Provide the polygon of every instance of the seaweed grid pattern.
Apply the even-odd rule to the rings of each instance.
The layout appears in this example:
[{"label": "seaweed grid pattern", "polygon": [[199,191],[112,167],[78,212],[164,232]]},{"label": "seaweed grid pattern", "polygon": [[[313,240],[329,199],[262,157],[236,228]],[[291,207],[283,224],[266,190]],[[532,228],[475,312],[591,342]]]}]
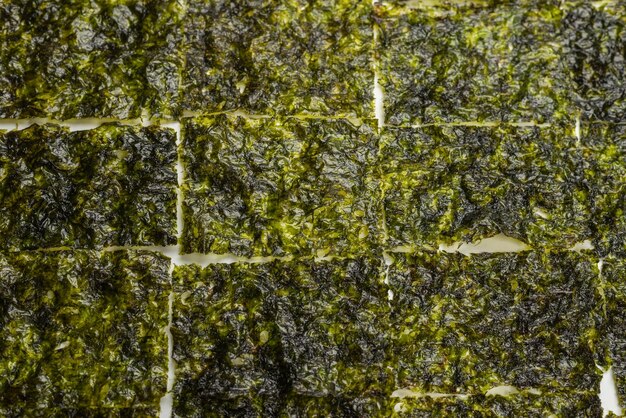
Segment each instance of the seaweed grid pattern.
[{"label": "seaweed grid pattern", "polygon": [[[620,58],[620,51],[614,47],[620,43],[625,32],[621,30],[622,23],[612,16],[619,15],[619,2],[607,2],[602,12],[588,4],[577,5],[569,14],[566,29],[571,36],[571,42],[566,46],[572,70],[571,78],[576,81],[571,92],[574,96],[571,100],[577,105],[583,118],[619,122],[623,121],[623,88],[620,76],[624,60]],[[605,180],[607,175],[612,176],[609,187],[599,189],[599,197],[593,201],[601,209],[607,205],[611,206],[608,211],[600,212],[606,217],[618,222],[618,226],[608,223],[602,225],[603,233],[609,233],[608,238],[594,244],[603,251],[621,255],[624,247],[623,242],[620,238],[623,233],[621,224],[622,216],[621,209],[613,198],[620,195],[621,187],[611,189],[612,184],[619,184],[620,174],[607,169],[620,168],[618,162],[621,143],[617,138],[610,144],[602,144],[600,133],[603,129],[620,131],[621,127],[602,124],[598,125],[591,123],[583,126],[590,131],[584,137],[590,142],[598,140],[601,147],[607,146],[606,158],[598,162],[600,180]],[[477,403],[467,404],[464,399],[446,398],[441,403],[433,399],[423,400],[402,400],[394,409],[399,412],[410,412],[412,416],[432,416],[432,407],[436,404],[441,416],[455,416],[459,414],[470,416],[484,416],[490,413],[485,410],[471,410]],[[555,407],[551,412],[558,411],[566,415],[577,413],[586,416],[596,416],[599,408],[597,397],[584,394]],[[511,403],[505,402],[499,397],[480,398],[480,404],[489,403],[490,412],[506,416],[514,411],[515,406]],[[619,289],[620,285],[608,283],[607,288],[609,293]],[[537,404],[537,416],[544,416],[546,412],[543,406]],[[301,400],[297,403],[314,406],[315,401]],[[230,254],[221,259],[209,259],[214,262],[229,259]],[[539,395],[530,393],[522,396],[532,398]],[[584,405],[590,409],[584,412],[578,409]],[[610,236],[616,226],[619,234]],[[329,408],[335,408],[336,404],[319,406]],[[532,1],[520,1],[521,4],[533,4]],[[551,400],[553,397],[544,394],[540,396]],[[115,115],[124,118],[132,114]],[[475,4],[488,3],[476,0]],[[573,128],[573,119],[568,121]],[[578,134],[579,141],[584,136]],[[595,186],[604,184],[600,181]],[[620,390],[623,397],[623,386]],[[615,341],[618,347],[620,341]],[[604,11],[612,12],[607,15]],[[568,4],[577,2],[564,2]]]}]

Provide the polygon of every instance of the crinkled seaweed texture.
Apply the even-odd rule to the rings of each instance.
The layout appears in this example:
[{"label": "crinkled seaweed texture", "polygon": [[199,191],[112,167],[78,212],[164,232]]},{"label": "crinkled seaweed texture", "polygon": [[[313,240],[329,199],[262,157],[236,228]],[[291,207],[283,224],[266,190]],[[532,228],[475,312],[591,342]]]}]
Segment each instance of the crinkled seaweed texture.
[{"label": "crinkled seaweed texture", "polygon": [[0,29],[0,118],[51,117],[61,119],[95,117],[127,119],[140,117],[143,109],[152,116],[176,116],[183,60],[182,45],[183,12],[181,2],[173,0],[124,0],[112,2],[107,0],[70,0],[61,2],[46,0],[7,0],[0,3],[0,21],[4,22]]},{"label": "crinkled seaweed texture", "polygon": [[69,132],[67,128],[52,125],[34,126],[18,131],[11,131],[0,135],[0,168],[3,174],[0,180],[0,249],[15,250],[57,247],[91,248],[120,245],[167,245],[176,243],[176,156],[175,131],[158,127],[135,127],[106,124],[92,130]]},{"label": "crinkled seaweed texture", "polygon": [[548,393],[534,393],[522,392],[508,396],[472,396],[465,398],[448,397],[444,398],[415,398],[398,399],[394,406],[393,413],[387,416],[411,418],[450,418],[457,417],[480,418],[504,418],[515,417],[544,418],[549,416],[570,417],[599,418],[604,415],[598,395],[594,392],[571,392],[555,391]]},{"label": "crinkled seaweed texture", "polygon": [[391,124],[482,121],[533,122],[573,121],[578,112],[584,119],[621,122],[626,115],[626,84],[623,77],[626,55],[623,46],[626,39],[625,5],[621,2],[556,1],[516,0],[499,2],[477,0],[473,1],[387,1],[376,6],[381,35],[376,50],[381,58],[381,83],[386,91],[386,113]]},{"label": "crinkled seaweed texture", "polygon": [[607,123],[582,123],[578,139],[572,126],[458,126],[384,127],[379,135],[370,123],[355,126],[348,121],[309,120],[270,118],[247,118],[223,115],[214,117],[186,119],[183,129],[183,160],[185,171],[183,252],[232,253],[245,256],[334,254],[343,256],[363,254],[381,247],[436,247],[441,243],[478,240],[501,233],[522,241],[534,248],[570,248],[588,239],[599,254],[626,255],[624,218],[623,179],[626,167],[622,141],[626,131],[623,125]]},{"label": "crinkled seaweed texture", "polygon": [[254,113],[267,114],[289,114],[306,113],[319,115],[373,117],[373,89],[374,73],[372,67],[373,28],[371,19],[372,5],[369,0],[289,0],[278,2],[266,0],[211,0],[190,2],[188,10],[188,24],[185,29],[186,47],[186,63],[183,80],[184,96],[183,105],[186,110],[207,112],[240,108]]},{"label": "crinkled seaweed texture", "polygon": [[563,8],[567,11],[563,17],[561,32],[558,37],[563,45],[563,56],[564,66],[568,71],[568,77],[571,85],[570,94],[574,103],[584,119],[623,122],[626,117],[626,80],[624,76],[626,69],[626,19],[626,6],[624,2],[611,0],[595,4],[591,2],[578,0],[564,2]]},{"label": "crinkled seaweed texture", "polygon": [[[324,261],[298,260],[263,263],[175,267],[174,274],[175,295],[173,313],[174,358],[177,364],[174,413],[178,416],[201,416],[207,410],[218,416],[391,416],[405,409],[412,413],[398,416],[427,416],[428,409],[439,416],[453,416],[465,410],[470,416],[507,416],[515,411],[532,416],[596,416],[600,410],[597,395],[601,373],[595,363],[604,364],[606,349],[600,336],[607,325],[600,309],[598,259],[591,254],[564,251],[466,256],[458,254],[434,253],[395,254],[388,268],[380,257]],[[453,405],[431,404],[424,410],[422,400],[400,399],[408,390],[427,393],[472,395]],[[506,397],[483,395],[492,388],[511,385],[519,390]]]},{"label": "crinkled seaweed texture", "polygon": [[599,123],[595,124],[591,123],[582,125],[581,144],[579,155],[579,159],[589,191],[588,203],[593,222],[592,236],[595,249],[601,255],[611,254],[622,257],[626,256],[626,181],[626,126],[622,125]]},{"label": "crinkled seaweed texture", "polygon": [[90,410],[102,414],[119,412],[125,415],[154,415],[158,414],[159,400],[166,390],[167,368],[167,339],[164,331],[168,323],[169,259],[155,253],[128,251],[98,253],[86,251],[4,253],[0,258],[0,414],[8,417],[31,416],[50,416],[55,411],[64,416],[91,416]]},{"label": "crinkled seaweed texture", "polygon": [[381,58],[381,84],[385,91],[385,110],[390,124],[484,121],[529,122],[549,122],[557,120],[571,120],[572,104],[568,97],[568,79],[562,61],[563,49],[559,37],[563,14],[559,1],[533,2],[533,7],[517,2],[456,2],[411,2],[417,9],[406,8],[402,3],[379,5],[377,11],[381,36],[376,49]]},{"label": "crinkled seaweed texture", "polygon": [[396,387],[424,393],[481,394],[497,386],[512,386],[522,390],[538,389],[543,392],[559,390],[598,393],[601,373],[594,364],[602,361],[605,353],[601,332],[604,328],[604,320],[597,309],[601,301],[597,286],[598,272],[597,259],[589,253],[564,252],[531,252],[500,254],[484,254],[467,257],[460,254],[432,253],[394,254],[395,261],[390,267],[387,278],[394,296],[391,305],[390,367],[394,370]]},{"label": "crinkled seaweed texture", "polygon": [[416,245],[436,246],[438,242],[470,241],[502,233],[535,246],[569,247],[592,236],[592,230],[589,200],[592,193],[583,168],[589,155],[581,155],[572,129],[561,128],[515,127],[502,125],[497,127],[475,126],[431,126],[419,128],[389,128],[382,132],[379,163],[382,178],[383,200],[389,246]]},{"label": "crinkled seaweed texture", "polygon": [[217,416],[277,416],[285,412],[293,416],[314,416],[339,414],[343,411],[361,411],[361,416],[373,416],[387,401],[392,383],[384,365],[387,342],[387,294],[383,279],[382,260],[363,258],[358,260],[332,261],[277,261],[260,264],[235,263],[230,265],[190,266],[176,267],[174,271],[175,300],[172,331],[174,339],[174,358],[177,364],[174,412],[176,416],[203,416],[204,411],[212,411]]},{"label": "crinkled seaweed texture", "polygon": [[183,164],[185,169],[183,215],[184,221],[182,244],[184,253],[231,253],[248,256],[297,254],[309,255],[321,252],[335,254],[362,254],[377,245],[380,239],[378,184],[373,172],[378,143],[372,124],[356,126],[345,120],[299,120],[294,118],[278,119],[254,119],[222,115],[215,117],[187,119],[183,127]]}]

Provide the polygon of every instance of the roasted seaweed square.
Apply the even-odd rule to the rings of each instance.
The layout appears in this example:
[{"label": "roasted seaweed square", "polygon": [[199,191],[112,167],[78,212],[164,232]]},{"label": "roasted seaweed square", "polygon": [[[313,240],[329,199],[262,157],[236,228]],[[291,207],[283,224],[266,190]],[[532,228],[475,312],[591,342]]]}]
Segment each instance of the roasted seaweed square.
[{"label": "roasted seaweed square", "polygon": [[137,411],[139,415],[157,415],[160,399],[165,393],[168,368],[166,327],[168,323],[169,273],[169,259],[155,253],[128,251],[98,253],[86,251],[4,253],[0,258],[0,415],[5,416],[51,416],[58,409],[58,416],[90,416],[89,411]]},{"label": "roasted seaweed square", "polygon": [[560,36],[563,47],[563,59],[572,88],[570,92],[574,103],[584,119],[619,122],[626,120],[626,80],[624,76],[626,69],[626,6],[624,2],[610,0],[605,2],[569,1],[564,4],[565,14],[563,18]]},{"label": "roasted seaweed square", "polygon": [[389,246],[436,246],[440,242],[470,241],[502,233],[535,246],[562,247],[567,248],[592,236],[590,205],[591,192],[585,173],[586,157],[580,153],[573,129],[558,127],[515,127],[502,125],[493,127],[483,126],[431,126],[419,128],[386,128],[381,137],[380,168],[382,175],[383,202]]},{"label": "roasted seaweed square", "polygon": [[211,265],[203,269],[199,266],[176,266],[173,275],[175,293],[172,330],[174,345],[173,356],[177,364],[174,400],[174,412],[176,416],[201,416],[201,411],[216,411],[216,416],[229,416],[238,411],[268,411],[279,407],[280,399],[289,388],[290,370],[283,356],[280,330],[276,322],[276,304],[269,264],[241,264],[228,265]]},{"label": "roasted seaweed square", "polygon": [[35,125],[20,131],[11,131],[0,135],[0,248],[14,250],[59,247],[90,248],[121,245],[167,245],[176,243],[176,147],[174,130],[157,127],[135,127],[106,124],[92,130],[71,132],[64,128],[52,125]]},{"label": "roasted seaweed square", "polygon": [[187,119],[183,127],[183,162],[185,173],[183,213],[184,223],[182,242],[183,252],[226,253],[248,256],[327,253],[344,255],[359,254],[377,245],[379,239],[380,209],[377,177],[373,173],[377,150],[377,139],[372,124],[355,125],[345,120],[252,119],[222,115],[218,117]]},{"label": "roasted seaweed square", "polygon": [[569,84],[561,57],[562,51],[559,36],[560,24],[563,14],[559,1],[508,2],[411,2],[412,9],[401,4],[382,4],[377,9],[380,33],[377,51],[381,58],[381,84],[385,92],[385,111],[390,124],[399,125],[478,121],[545,122],[571,119],[572,105],[568,99]]},{"label": "roasted seaweed square", "polygon": [[282,339],[285,354],[294,370],[293,386],[295,393],[312,396],[327,395],[372,398],[389,394],[390,376],[383,364],[388,348],[389,309],[387,287],[384,283],[384,264],[382,258],[362,258],[353,260],[308,262],[291,262],[278,265],[273,278],[280,283],[278,305],[278,324],[283,332]]},{"label": "roasted seaweed square", "polygon": [[467,257],[460,254],[433,253],[397,254],[388,274],[388,282],[393,293],[391,326],[392,330],[390,367],[394,369],[397,389],[407,389],[423,393],[480,394],[499,386],[512,386],[520,390],[539,390],[547,393],[557,389],[588,392],[598,390],[601,373],[595,365],[602,362],[605,351],[601,332],[604,328],[604,320],[597,309],[601,301],[597,286],[598,273],[597,260],[590,253],[561,252],[531,252],[500,254],[484,254]]},{"label": "roasted seaweed square", "polygon": [[370,18],[372,3],[366,0],[290,0],[278,2],[266,0],[209,0],[189,2],[188,21],[186,28],[186,64],[183,78],[184,92],[184,109],[194,111],[210,112],[240,108],[256,114],[294,114],[305,113],[319,115],[373,117],[373,91],[374,73],[372,67],[373,24]]},{"label": "roasted seaweed square", "polygon": [[603,412],[599,397],[596,392],[573,392],[556,391],[548,393],[539,393],[519,392],[506,396],[481,396],[433,398],[426,397],[397,399],[393,412],[387,416],[410,417],[414,418],[465,417],[475,418],[500,417],[504,418],[513,417],[543,418],[548,416],[598,418],[603,417]]},{"label": "roasted seaweed square", "polygon": [[175,386],[175,414],[179,416],[199,416],[202,410],[218,411],[224,415],[247,413],[256,416],[276,416],[282,411],[313,411],[350,409],[365,411],[378,409],[376,399],[386,400],[391,386],[390,376],[383,365],[386,357],[387,294],[383,279],[382,260],[364,258],[344,261],[277,261],[261,264],[244,264],[175,267],[174,274],[176,296],[172,330],[174,338],[174,357],[177,364],[177,382]]},{"label": "roasted seaweed square", "polygon": [[626,203],[626,139],[626,126],[614,124],[598,123],[582,124],[581,144],[579,152],[581,165],[589,191],[589,200],[593,231],[592,241],[597,252],[601,255],[613,254],[619,256],[626,256],[626,221],[625,217]]},{"label": "roasted seaweed square", "polygon": [[153,116],[169,116],[177,113],[183,59],[182,48],[183,7],[177,0],[70,0],[61,2],[46,0],[7,0],[0,3],[0,108],[0,118],[50,117],[62,119],[95,117],[127,119],[140,117],[144,111]]}]

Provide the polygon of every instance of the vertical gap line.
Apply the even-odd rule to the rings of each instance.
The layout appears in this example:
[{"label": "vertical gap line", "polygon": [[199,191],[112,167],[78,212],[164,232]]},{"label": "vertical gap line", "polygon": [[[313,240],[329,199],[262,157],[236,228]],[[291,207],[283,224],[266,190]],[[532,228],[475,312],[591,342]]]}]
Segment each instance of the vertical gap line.
[{"label": "vertical gap line", "polygon": [[168,300],[168,324],[166,329],[167,341],[168,371],[166,393],[161,399],[160,406],[160,418],[169,418],[172,416],[173,404],[173,390],[175,379],[175,373],[176,365],[173,357],[174,341],[171,329],[173,321],[173,308],[175,296],[173,278],[173,272],[176,265],[180,264],[180,248],[179,243],[182,235],[183,227],[183,218],[182,214],[183,198],[182,190],[184,178],[184,173],[182,161],[182,152],[181,121],[174,122],[165,122],[162,126],[171,128],[175,131],[176,135],[175,145],[177,158],[176,163],[177,183],[176,192],[176,233],[177,243],[175,247],[176,253],[171,255],[171,263],[169,275],[171,289]]},{"label": "vertical gap line", "polygon": [[[382,154],[382,145],[381,137],[382,131],[385,125],[384,91],[379,81],[382,74],[382,68],[380,56],[380,28],[374,19],[372,22],[373,38],[373,54],[372,58],[374,75],[373,88],[375,104],[374,111],[377,122],[378,145],[377,154],[377,162]],[[385,193],[383,185],[383,174],[379,165],[377,163],[375,168],[379,182],[378,188],[380,208],[379,211],[380,215],[379,226],[381,229],[383,243],[386,244],[388,240],[388,232],[385,209],[383,204]],[[379,4],[378,0],[372,0],[373,13],[372,15],[376,15],[376,9]]]},{"label": "vertical gap line", "polygon": [[159,418],[170,418],[172,414],[173,404],[173,395],[172,391],[175,377],[175,363],[173,357],[173,337],[171,332],[171,328],[173,320],[173,302],[175,297],[173,287],[173,272],[175,265],[173,261],[170,263],[169,276],[171,289],[168,298],[168,324],[165,330],[167,338],[167,354],[168,360],[166,388],[166,392],[160,400],[160,407]]}]

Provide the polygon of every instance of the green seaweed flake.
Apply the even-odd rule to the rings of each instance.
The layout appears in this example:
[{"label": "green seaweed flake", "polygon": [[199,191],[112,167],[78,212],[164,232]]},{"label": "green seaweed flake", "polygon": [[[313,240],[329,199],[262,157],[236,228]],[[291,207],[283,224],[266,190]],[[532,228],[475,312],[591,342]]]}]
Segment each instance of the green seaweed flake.
[{"label": "green seaweed flake", "polygon": [[438,242],[471,241],[501,233],[533,245],[555,247],[569,247],[592,236],[589,202],[590,191],[584,171],[585,157],[580,154],[574,135],[564,128],[513,127],[504,125],[495,127],[457,126],[431,126],[419,128],[389,128],[382,133],[379,163],[382,177],[383,201],[389,246],[424,245],[437,246]]},{"label": "green seaweed flake", "polygon": [[357,126],[344,120],[252,119],[222,115],[217,117],[188,119],[183,124],[183,160],[185,175],[183,212],[184,222],[182,245],[184,252],[217,253],[231,253],[247,256],[259,256],[297,254],[309,255],[321,252],[344,255],[362,253],[364,249],[374,247],[379,239],[378,183],[372,171],[377,151],[377,140],[372,124]]},{"label": "green seaweed flake", "polygon": [[543,122],[572,119],[572,105],[568,97],[569,86],[561,58],[562,50],[558,35],[563,12],[560,8],[560,1],[527,2],[411,2],[417,9],[404,8],[402,3],[394,5],[379,5],[378,11],[381,34],[377,52],[381,57],[381,84],[385,91],[385,109],[389,124],[398,125],[472,121]]},{"label": "green seaweed flake", "polygon": [[185,92],[184,105],[185,110],[210,112],[239,108],[259,114],[293,114],[302,113],[344,116],[373,117],[373,86],[372,52],[373,34],[370,16],[372,6],[370,0],[290,0],[278,2],[266,0],[211,0],[191,3],[188,12],[189,25],[186,29],[186,65],[183,80]]},{"label": "green seaweed flake", "polygon": [[386,277],[394,296],[391,305],[390,367],[394,370],[396,388],[425,393],[463,394],[482,394],[495,387],[512,386],[521,390],[598,392],[601,373],[594,364],[603,362],[605,350],[600,331],[604,329],[604,320],[597,309],[601,301],[596,284],[598,277],[597,259],[590,254],[564,251],[474,255],[468,258],[460,254],[433,253],[397,254]]},{"label": "green seaweed flake", "polygon": [[198,266],[181,266],[174,269],[175,297],[172,333],[174,337],[174,358],[177,364],[174,413],[178,416],[201,416],[204,411],[213,411],[215,416],[277,416],[285,412],[293,416],[319,416],[325,412],[358,411],[369,414],[384,407],[391,386],[390,377],[383,365],[386,353],[387,295],[382,275],[383,269],[382,260],[364,258],[356,260],[314,262],[310,261],[286,261],[257,264],[212,265],[203,269]]},{"label": "green seaweed flake", "polygon": [[160,397],[165,393],[167,376],[167,339],[164,331],[168,323],[169,259],[155,253],[128,251],[101,253],[82,251],[32,252],[10,253],[0,256],[0,387],[0,415],[9,417],[62,415],[67,416],[103,416],[108,411],[125,415],[155,416],[158,412]]},{"label": "green seaweed flake", "polygon": [[0,29],[0,117],[9,118],[50,117],[61,120],[75,118],[97,117],[126,119],[139,117],[144,110],[152,116],[176,116],[183,60],[181,51],[183,13],[181,3],[175,0],[70,0],[62,2],[45,0],[30,1],[8,0],[0,3],[0,21],[4,23]]},{"label": "green seaweed flake", "polygon": [[0,166],[3,174],[0,180],[0,248],[13,250],[58,247],[93,248],[118,245],[167,245],[176,243],[176,148],[174,131],[157,127],[135,127],[106,124],[92,130],[71,132],[64,128],[52,125],[35,125],[20,131],[11,131],[0,135]]}]

